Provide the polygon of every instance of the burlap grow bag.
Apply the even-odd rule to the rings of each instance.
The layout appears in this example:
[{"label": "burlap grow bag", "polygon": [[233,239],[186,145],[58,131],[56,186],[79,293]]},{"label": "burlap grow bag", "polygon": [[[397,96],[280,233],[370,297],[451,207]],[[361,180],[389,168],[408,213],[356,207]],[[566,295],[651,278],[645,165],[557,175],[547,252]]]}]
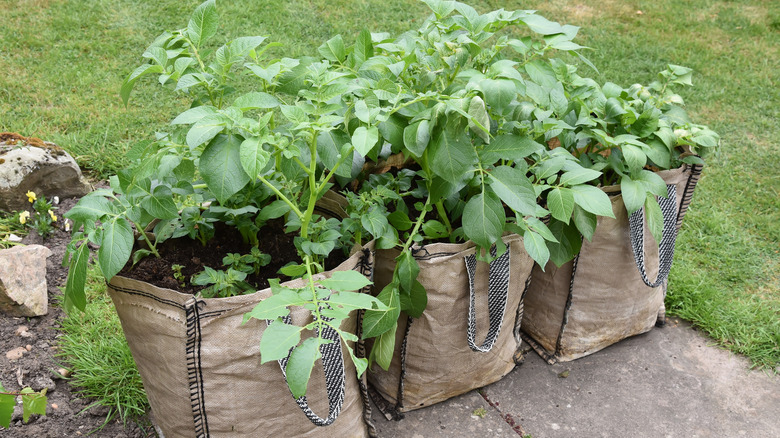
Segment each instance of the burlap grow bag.
[{"label": "burlap grow bag", "polygon": [[666,279],[672,264],[675,241],[701,172],[701,165],[687,166],[657,173],[667,184],[669,199],[658,198],[664,217],[664,232],[660,248],[644,223],[643,209],[628,217],[617,185],[603,189],[610,195],[615,219],[600,217],[592,241],[584,240],[581,250],[574,260],[558,268],[552,263],[548,263],[544,272],[537,266],[533,269],[532,280],[524,301],[525,309],[522,325],[525,340],[550,363],[572,360],[596,352],[625,338],[647,332],[657,323],[663,323]]},{"label": "burlap grow bag", "polygon": [[[279,364],[275,361],[260,365],[259,342],[267,323],[253,318],[242,326],[243,316],[271,294],[270,288],[252,294],[225,298],[200,299],[168,289],[159,288],[144,282],[117,276],[111,280],[108,290],[118,312],[126,338],[139,370],[155,418],[166,438],[185,437],[248,437],[252,436],[303,437],[366,437],[369,433],[363,419],[364,407],[363,392],[348,352],[338,342],[322,346],[323,360],[318,360],[308,385],[307,396],[297,401],[292,397]],[[368,276],[372,275],[373,261],[372,246],[367,246],[333,270],[356,270]],[[290,313],[295,324],[305,324],[310,318],[308,310],[297,308]],[[357,316],[344,321],[340,330],[355,333],[357,326]],[[286,283],[291,286],[301,286],[302,280]],[[319,428],[312,422],[333,423]]]},{"label": "burlap grow bag", "polygon": [[[368,371],[368,380],[372,384],[377,405],[389,418],[400,413],[431,405],[499,380],[513,369],[521,341],[518,330],[522,311],[522,296],[534,262],[527,254],[520,236],[510,235],[503,238],[509,249],[504,255],[490,264],[476,261],[473,241],[463,244],[431,244],[415,249],[414,254],[420,266],[418,279],[427,291],[428,306],[420,318],[412,319],[402,314],[396,334],[396,350],[388,371],[383,370],[376,364]],[[391,281],[398,250],[379,250],[376,255],[375,290],[380,290]]]}]

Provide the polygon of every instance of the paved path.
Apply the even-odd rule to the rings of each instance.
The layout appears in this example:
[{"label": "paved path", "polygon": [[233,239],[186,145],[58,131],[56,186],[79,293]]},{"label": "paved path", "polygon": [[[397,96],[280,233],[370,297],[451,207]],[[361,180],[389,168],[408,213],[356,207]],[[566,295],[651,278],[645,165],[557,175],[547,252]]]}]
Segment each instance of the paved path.
[{"label": "paved path", "polygon": [[780,438],[780,376],[750,370],[747,360],[711,345],[708,339],[684,323],[671,319],[667,326],[623,341],[597,353],[574,361],[550,366],[533,352],[529,352],[525,362],[502,380],[483,389],[481,393],[474,391],[440,404],[406,414],[406,418],[397,422],[385,420],[375,409],[373,418],[382,438],[483,437],[515,437],[525,435],[535,438],[602,437],[693,438],[717,437]]}]

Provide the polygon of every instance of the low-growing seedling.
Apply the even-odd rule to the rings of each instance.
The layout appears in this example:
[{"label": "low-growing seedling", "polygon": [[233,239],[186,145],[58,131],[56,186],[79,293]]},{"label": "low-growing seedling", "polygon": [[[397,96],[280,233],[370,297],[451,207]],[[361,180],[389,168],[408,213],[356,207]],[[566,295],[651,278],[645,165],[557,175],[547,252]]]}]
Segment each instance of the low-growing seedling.
[{"label": "low-growing seedling", "polygon": [[16,403],[17,397],[21,397],[23,412],[23,422],[28,422],[31,415],[34,414],[45,415],[47,402],[46,388],[39,392],[32,391],[28,386],[17,392],[7,392],[0,382],[0,427],[6,428],[10,427],[10,423]]}]

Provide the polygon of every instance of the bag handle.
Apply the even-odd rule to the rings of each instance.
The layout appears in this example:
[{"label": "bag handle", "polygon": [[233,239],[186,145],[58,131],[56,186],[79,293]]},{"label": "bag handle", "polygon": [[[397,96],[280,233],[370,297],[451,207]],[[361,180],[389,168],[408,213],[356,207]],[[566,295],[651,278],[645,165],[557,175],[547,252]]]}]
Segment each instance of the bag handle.
[{"label": "bag handle", "polygon": [[630,236],[635,262],[644,283],[648,286],[654,288],[660,286],[668,277],[672,265],[677,234],[677,217],[678,213],[676,191],[676,185],[670,184],[667,187],[668,198],[659,197],[658,201],[662,212],[664,223],[662,237],[659,247],[659,268],[657,277],[655,281],[650,281],[647,274],[644,259],[644,207],[629,215]]},{"label": "bag handle", "polygon": [[[322,420],[309,406],[305,395],[294,400],[310,421],[317,426],[327,426],[333,423],[339,415],[342,408],[345,396],[345,368],[339,335],[333,328],[326,326],[322,332],[322,337],[333,342],[320,345],[321,359],[325,376],[326,389],[329,405],[328,417]],[[283,376],[287,382],[286,368],[292,349],[285,358],[278,360]],[[291,323],[291,317],[287,315],[281,319],[286,323]],[[329,321],[330,317],[322,319]],[[270,324],[271,320],[266,322]]]},{"label": "bag handle", "polygon": [[[469,308],[467,338],[469,346],[473,351],[482,352],[490,352],[499,334],[507,305],[508,295],[508,288],[510,277],[510,250],[508,247],[506,252],[496,259],[489,263],[488,290],[488,301],[489,329],[485,340],[480,347],[475,344],[476,327],[475,290],[474,284],[477,262],[475,253],[464,257],[469,279]],[[496,249],[495,244],[491,249],[491,256],[495,257]]]}]

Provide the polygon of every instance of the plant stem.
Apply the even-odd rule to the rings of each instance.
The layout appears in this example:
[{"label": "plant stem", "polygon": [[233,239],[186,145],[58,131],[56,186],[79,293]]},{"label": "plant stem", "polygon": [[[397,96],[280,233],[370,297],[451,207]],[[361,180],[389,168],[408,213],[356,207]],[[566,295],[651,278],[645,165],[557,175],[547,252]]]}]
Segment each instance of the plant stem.
[{"label": "plant stem", "polygon": [[300,219],[302,219],[303,215],[296,205],[290,201],[288,197],[287,197],[282,193],[272,184],[262,176],[258,176],[258,179],[275,193],[278,198],[285,202]]},{"label": "plant stem", "polygon": [[308,172],[309,176],[309,199],[306,212],[301,219],[301,227],[300,234],[302,238],[306,239],[308,236],[308,226],[311,220],[316,202],[319,196],[319,191],[316,182],[316,169],[317,153],[316,149],[317,145],[317,138],[312,131],[312,140],[310,144],[310,158],[311,156],[310,168]]}]

